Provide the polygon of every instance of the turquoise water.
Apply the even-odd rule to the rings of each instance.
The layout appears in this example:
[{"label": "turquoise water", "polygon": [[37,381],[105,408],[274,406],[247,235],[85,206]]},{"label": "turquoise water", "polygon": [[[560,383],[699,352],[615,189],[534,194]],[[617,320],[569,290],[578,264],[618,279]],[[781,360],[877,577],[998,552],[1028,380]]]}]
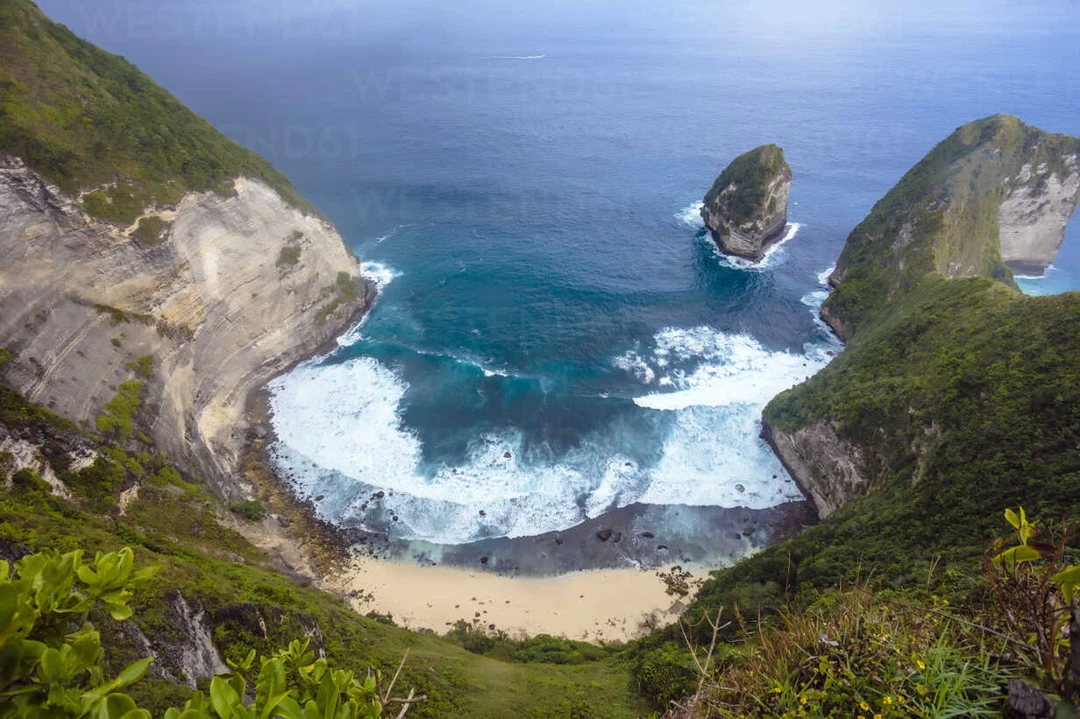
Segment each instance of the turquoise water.
[{"label": "turquoise water", "polygon": [[[563,529],[630,503],[766,508],[801,496],[758,435],[760,409],[774,394],[819,370],[840,347],[815,317],[824,293],[821,274],[833,264],[849,231],[914,162],[961,123],[998,112],[1009,112],[1045,129],[1080,134],[1076,2],[976,3],[787,4],[682,2],[553,2],[514,7],[491,2],[409,2],[377,7],[332,1],[272,4],[123,0],[89,9],[70,0],[42,0],[43,9],[99,44],[130,58],[230,135],[268,157],[332,220],[381,284],[381,296],[369,318],[328,357],[307,364],[274,383],[279,462],[328,519],[448,543]],[[694,207],[730,158],[765,141],[781,144],[794,171],[788,240],[759,268],[724,259],[701,230]],[[1030,293],[1062,291],[1080,286],[1080,242],[1071,237],[1047,278],[1024,284]]]}]

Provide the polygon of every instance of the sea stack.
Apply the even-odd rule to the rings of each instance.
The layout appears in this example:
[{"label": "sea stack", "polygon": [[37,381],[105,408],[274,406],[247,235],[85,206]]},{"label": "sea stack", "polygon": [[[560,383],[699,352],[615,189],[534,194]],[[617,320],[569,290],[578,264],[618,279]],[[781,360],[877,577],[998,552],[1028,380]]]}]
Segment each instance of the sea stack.
[{"label": "sea stack", "polygon": [[701,214],[719,248],[725,253],[738,256],[755,262],[761,260],[767,248],[784,237],[787,219],[787,207],[792,177],[792,173],[781,148],[774,144],[766,144],[743,154],[730,163],[717,179],[705,197]]}]

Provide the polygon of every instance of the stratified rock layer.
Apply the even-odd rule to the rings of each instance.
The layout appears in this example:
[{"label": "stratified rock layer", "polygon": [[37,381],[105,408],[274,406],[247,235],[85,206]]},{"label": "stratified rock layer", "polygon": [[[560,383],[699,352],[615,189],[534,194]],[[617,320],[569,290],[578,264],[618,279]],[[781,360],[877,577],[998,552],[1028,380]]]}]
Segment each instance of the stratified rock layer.
[{"label": "stratified rock layer", "polygon": [[[91,429],[122,381],[144,380],[142,427],[158,448],[179,459],[188,457],[221,486],[237,467],[246,429],[245,404],[249,392],[342,331],[369,305],[373,291],[360,278],[360,266],[329,222],[296,209],[263,183],[243,178],[234,181],[234,196],[190,192],[176,207],[152,213],[168,225],[159,243],[146,246],[132,237],[136,226],[125,228],[95,220],[81,211],[75,199],[60,192],[16,158],[0,158],[0,344],[13,352],[16,359],[0,368],[0,379],[36,402]],[[128,364],[146,355],[153,359],[149,380]]]},{"label": "stratified rock layer", "polygon": [[787,207],[792,178],[792,174],[781,149],[772,143],[754,149],[735,158],[717,179],[705,197],[701,214],[714,239],[723,252],[755,261],[760,260],[769,246],[783,238],[787,221]]}]

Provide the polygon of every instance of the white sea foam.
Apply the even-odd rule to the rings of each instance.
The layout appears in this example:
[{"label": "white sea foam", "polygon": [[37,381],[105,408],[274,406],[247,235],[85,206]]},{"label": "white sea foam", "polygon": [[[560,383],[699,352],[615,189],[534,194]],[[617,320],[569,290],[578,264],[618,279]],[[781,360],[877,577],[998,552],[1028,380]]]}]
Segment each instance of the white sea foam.
[{"label": "white sea foam", "polygon": [[[775,455],[760,437],[760,411],[776,394],[809,378],[828,363],[838,346],[827,339],[807,346],[802,354],[767,350],[752,338],[703,326],[688,329],[668,328],[656,334],[651,353],[633,352],[612,361],[640,379],[643,373],[638,364],[644,364],[659,378],[654,385],[672,387],[675,391],[655,392],[633,399],[639,406],[671,413],[675,422],[665,439],[660,461],[648,471],[649,484],[636,500],[641,503],[740,506],[763,508],[802,497]],[[637,359],[632,366],[626,361],[629,354]]]},{"label": "white sea foam", "polygon": [[704,202],[698,202],[681,210],[675,214],[675,218],[685,224],[698,230],[705,229],[704,221],[701,215],[701,211],[704,206]]},{"label": "white sea foam", "polygon": [[[614,365],[654,391],[635,400],[640,407],[659,410],[654,418],[663,439],[656,458],[645,463],[624,455],[616,448],[634,446],[617,425],[599,428],[570,451],[554,458],[543,449],[532,452],[520,431],[504,430],[474,437],[462,462],[427,466],[419,437],[402,422],[402,408],[409,386],[398,374],[369,356],[338,363],[309,362],[271,383],[278,467],[295,481],[303,498],[321,497],[318,511],[330,521],[369,523],[395,516],[394,529],[400,536],[456,544],[488,536],[526,536],[568,528],[606,511],[636,502],[762,508],[799,498],[799,492],[758,434],[761,407],[775,394],[825,365],[827,344],[813,345],[805,356],[767,350],[751,338],[704,327],[663,329],[647,345],[612,359]],[[385,498],[371,503],[371,493],[385,491]]]},{"label": "white sea foam", "polygon": [[395,236],[397,232],[408,225],[404,224],[399,224],[392,230],[388,233],[379,237],[375,238],[374,243],[376,244],[380,244],[386,240],[391,238]]},{"label": "white sea foam", "polygon": [[380,290],[384,288],[388,285],[396,278],[401,276],[401,273],[387,266],[377,262],[361,262],[361,271],[364,276],[372,280]]},{"label": "white sea foam", "polygon": [[824,287],[830,287],[829,280],[831,276],[836,269],[835,263],[825,270],[817,274],[817,279],[819,284]]},{"label": "white sea foam", "polygon": [[702,360],[690,373],[677,370],[666,377],[676,391],[654,393],[633,399],[638,406],[660,410],[678,410],[690,407],[719,407],[739,405],[760,409],[775,395],[808,378],[827,363],[828,357],[822,351],[804,355],[767,350],[749,336],[728,334],[706,327],[688,329],[666,329],[657,335],[652,361],[659,371],[673,360],[684,362],[691,359]]},{"label": "white sea foam", "polygon": [[489,59],[502,60],[539,60],[544,59],[548,56],[545,54],[540,55],[516,56],[494,56]]},{"label": "white sea foam", "polygon": [[613,364],[618,368],[630,373],[642,382],[646,384],[652,383],[655,378],[655,373],[648,363],[633,350],[613,360]]}]

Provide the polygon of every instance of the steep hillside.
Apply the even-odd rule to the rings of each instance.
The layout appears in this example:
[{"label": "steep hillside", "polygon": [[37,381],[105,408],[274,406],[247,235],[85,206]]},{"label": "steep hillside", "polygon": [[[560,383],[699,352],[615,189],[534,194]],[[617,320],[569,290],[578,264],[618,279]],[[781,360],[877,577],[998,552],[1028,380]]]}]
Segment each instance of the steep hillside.
[{"label": "steep hillside", "polygon": [[[118,440],[156,448],[204,472],[223,492],[244,493],[233,481],[247,427],[244,408],[250,391],[328,341],[357,319],[373,298],[372,288],[360,278],[360,267],[330,223],[312,212],[290,184],[263,160],[224,137],[121,58],[105,53],[48,20],[28,0],[1,0],[0,5],[0,94],[0,340],[15,356],[0,372],[0,380],[84,427],[107,429]],[[155,369],[152,378],[139,378],[137,359],[147,356]],[[110,403],[125,416],[113,418]]]},{"label": "steep hillside", "polygon": [[998,115],[961,126],[913,167],[850,234],[830,280],[835,289],[822,309],[822,317],[843,337],[850,338],[930,273],[949,278],[977,276],[991,277],[1015,289],[1010,268],[1040,272],[1051,262],[1063,240],[1066,224],[1080,198],[1080,138],[1052,134],[1029,126],[1012,116]]},{"label": "steep hillside", "polygon": [[[861,574],[893,587],[926,582],[926,571],[936,556],[942,560],[935,578],[961,588],[966,574],[978,571],[985,537],[997,535],[1003,507],[1024,505],[1033,516],[1052,518],[1074,506],[1080,490],[1080,294],[1028,298],[1016,290],[1002,259],[1001,207],[1024,191],[1004,180],[1015,170],[1021,178],[1044,167],[1042,190],[1073,183],[1073,173],[1059,183],[1063,168],[1075,168],[1076,138],[1049,135],[1010,118],[996,117],[962,127],[916,166],[851,235],[833,279],[839,286],[822,313],[850,335],[849,347],[820,374],[775,398],[764,411],[765,433],[824,518],[823,523],[719,575],[699,593],[698,608],[728,604],[736,598],[776,607],[795,591],[831,587]],[[1026,226],[1064,231],[1060,202],[1044,196],[1043,213],[1029,212]]]},{"label": "steep hillside", "polygon": [[30,0],[0,0],[0,153],[21,157],[30,167],[71,196],[92,188],[101,188],[101,193],[82,197],[82,208],[95,216],[131,224],[144,207],[172,205],[180,201],[187,192],[214,190],[226,197],[232,194],[232,179],[241,176],[262,180],[291,205],[314,214],[314,210],[295,190],[287,179],[258,155],[230,141],[126,60],[101,50],[45,17]]}]

